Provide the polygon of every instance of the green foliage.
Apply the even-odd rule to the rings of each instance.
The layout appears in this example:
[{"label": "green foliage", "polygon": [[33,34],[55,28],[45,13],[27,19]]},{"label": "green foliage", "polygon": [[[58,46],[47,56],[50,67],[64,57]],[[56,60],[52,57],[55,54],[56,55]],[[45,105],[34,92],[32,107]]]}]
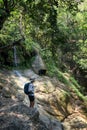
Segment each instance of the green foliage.
[{"label": "green foliage", "polygon": [[70,77],[69,79],[73,84],[75,86],[79,89],[81,90],[81,87],[74,78],[75,77]]},{"label": "green foliage", "polygon": [[52,61],[47,62],[46,64],[49,76],[52,76],[50,77],[56,76],[56,73],[55,73],[57,69],[55,65],[54,61],[50,60]]},{"label": "green foliage", "polygon": [[27,50],[32,51],[32,49],[33,43],[31,39],[27,38],[26,38],[24,42],[26,50],[27,52]]},{"label": "green foliage", "polygon": [[78,64],[81,69],[86,70],[87,68],[87,40],[83,41],[84,40],[79,40],[79,41],[78,45],[79,49],[75,54],[74,59],[77,64]]},{"label": "green foliage", "polygon": [[59,70],[56,66],[54,61],[51,59],[52,60],[48,60],[50,61],[46,63],[48,72],[48,75],[52,77],[57,77],[59,81],[63,82],[63,83],[69,87],[71,87],[74,91],[81,99],[85,101],[86,100],[87,100],[83,94],[82,93],[83,91],[81,87],[74,78],[69,75],[69,77],[67,78],[64,73]]},{"label": "green foliage", "polygon": [[21,38],[20,30],[19,25],[19,17],[20,13],[16,12],[18,11],[16,10],[12,12],[11,11],[11,16],[6,20],[8,21],[5,21],[3,28],[0,32],[0,39],[1,39],[0,43],[3,44],[7,44],[8,46],[8,44]]},{"label": "green foliage", "polygon": [[47,47],[46,49],[42,49],[40,54],[41,54],[43,58],[47,63],[48,65],[50,60],[51,62],[52,57],[52,53]]},{"label": "green foliage", "polygon": [[10,36],[7,34],[0,34],[0,43],[3,45],[7,45],[7,42],[5,41],[10,41],[11,40],[11,36]]}]

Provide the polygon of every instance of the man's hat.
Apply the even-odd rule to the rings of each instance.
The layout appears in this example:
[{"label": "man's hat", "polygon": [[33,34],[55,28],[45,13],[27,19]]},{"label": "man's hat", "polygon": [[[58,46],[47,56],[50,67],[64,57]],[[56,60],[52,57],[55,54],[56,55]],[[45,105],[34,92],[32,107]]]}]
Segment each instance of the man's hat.
[{"label": "man's hat", "polygon": [[31,83],[32,82],[35,82],[35,78],[30,78]]}]

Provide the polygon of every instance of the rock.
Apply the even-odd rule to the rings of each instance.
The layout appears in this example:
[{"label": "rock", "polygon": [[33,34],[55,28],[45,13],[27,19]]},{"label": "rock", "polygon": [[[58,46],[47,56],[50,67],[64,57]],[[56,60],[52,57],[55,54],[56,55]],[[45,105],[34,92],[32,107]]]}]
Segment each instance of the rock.
[{"label": "rock", "polygon": [[[76,103],[73,96],[73,100],[71,100],[72,96],[67,95],[69,87],[64,86],[60,83],[57,83],[56,81],[56,86],[52,81],[52,79],[54,80],[54,79],[49,77],[45,76],[40,76],[36,75],[33,71],[29,70],[30,71],[26,71],[22,77],[21,79],[21,75],[17,76],[16,76],[12,73],[11,72],[11,77],[9,75],[9,80],[6,76],[5,79],[7,79],[5,84],[3,86],[3,89],[1,85],[1,91],[2,93],[0,95],[1,100],[0,103],[0,130],[83,130],[87,130],[87,119],[83,117],[84,113],[83,114],[82,107],[84,107],[86,111],[86,109],[85,105],[77,99]],[[29,80],[30,77],[34,77],[36,76],[37,78],[36,83],[37,83],[35,95],[36,99],[35,100],[36,106],[38,109],[37,111],[36,107],[33,111],[30,110],[29,105],[29,100],[27,96],[23,94],[23,83],[28,80]],[[77,106],[81,106],[82,104],[81,110],[80,108],[81,112],[79,114],[75,113],[73,113],[75,109],[75,102]],[[61,119],[64,122],[62,123],[61,124]],[[71,95],[71,93],[73,92],[69,91]],[[26,76],[24,77],[23,76],[25,75],[26,73]],[[5,97],[9,97],[10,98],[5,98]],[[6,85],[6,82],[7,83],[9,84]],[[25,101],[26,98],[26,103]],[[64,129],[63,128],[64,125]]]},{"label": "rock", "polygon": [[38,112],[37,108],[32,108],[31,113],[31,114],[30,118],[35,122],[39,120],[39,110]]},{"label": "rock", "polygon": [[46,67],[44,62],[39,54],[35,56],[35,59],[32,64],[32,67],[36,74],[43,75],[47,74],[46,73]]},{"label": "rock", "polygon": [[2,95],[7,98],[11,98],[11,92],[9,88],[8,87],[4,87],[2,91]]},{"label": "rock", "polygon": [[4,86],[0,84],[0,93],[2,91],[3,87]]},{"label": "rock", "polygon": [[52,119],[49,125],[49,129],[54,130],[63,130],[63,125],[62,125],[60,121],[59,123],[59,121],[54,119],[53,121]]},{"label": "rock", "polygon": [[17,95],[16,93],[16,98],[18,98],[18,100],[23,101],[25,96],[23,92],[23,90],[18,90]]},{"label": "rock", "polygon": [[64,129],[65,130],[87,130],[87,122],[83,117],[81,114],[77,113],[75,114],[70,115],[68,118],[67,117],[63,123]]},{"label": "rock", "polygon": [[49,130],[63,130],[63,124],[62,126],[61,122],[54,118],[49,115],[44,111],[44,110],[40,112],[40,116],[39,117],[40,121],[42,121],[46,126]]}]

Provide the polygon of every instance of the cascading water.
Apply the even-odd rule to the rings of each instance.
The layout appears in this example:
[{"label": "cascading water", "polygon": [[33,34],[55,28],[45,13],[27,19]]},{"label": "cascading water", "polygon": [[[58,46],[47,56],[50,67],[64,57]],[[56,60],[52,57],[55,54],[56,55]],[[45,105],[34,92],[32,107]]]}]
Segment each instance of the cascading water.
[{"label": "cascading water", "polygon": [[17,57],[16,46],[14,46],[14,65],[17,66]]}]

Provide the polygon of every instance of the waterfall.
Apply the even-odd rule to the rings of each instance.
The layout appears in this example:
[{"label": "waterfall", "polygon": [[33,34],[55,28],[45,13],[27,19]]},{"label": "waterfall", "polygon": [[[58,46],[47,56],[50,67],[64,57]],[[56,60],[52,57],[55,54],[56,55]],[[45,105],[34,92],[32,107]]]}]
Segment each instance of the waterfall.
[{"label": "waterfall", "polygon": [[14,46],[14,65],[17,66],[17,57],[16,46]]}]

